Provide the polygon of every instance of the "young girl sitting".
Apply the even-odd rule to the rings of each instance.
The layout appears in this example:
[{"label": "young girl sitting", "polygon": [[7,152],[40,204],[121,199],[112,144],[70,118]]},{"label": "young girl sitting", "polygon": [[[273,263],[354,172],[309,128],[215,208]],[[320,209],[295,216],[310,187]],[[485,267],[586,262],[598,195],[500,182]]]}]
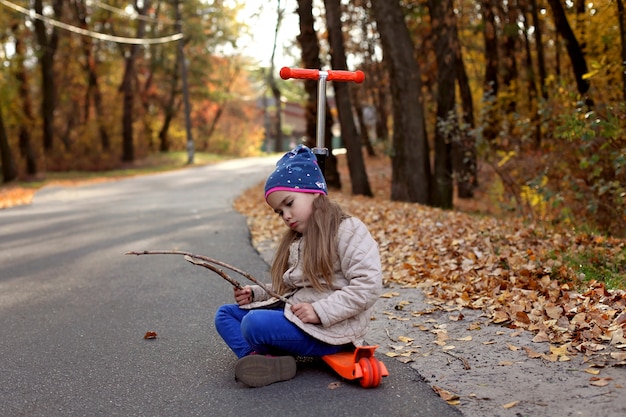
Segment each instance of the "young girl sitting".
[{"label": "young girl sitting", "polygon": [[327,197],[327,187],[314,155],[309,148],[299,145],[280,159],[265,185],[265,197],[268,204],[284,221],[289,229],[281,240],[271,267],[272,290],[288,299],[290,303],[277,305],[278,299],[269,296],[260,286],[252,285],[234,291],[236,304],[222,305],[217,312],[214,320],[217,331],[239,359],[235,367],[236,379],[249,386],[258,387],[293,378],[296,372],[296,356],[323,356],[363,345],[372,309],[382,290],[382,276],[378,247],[365,226],[360,220],[344,213],[341,208]]}]

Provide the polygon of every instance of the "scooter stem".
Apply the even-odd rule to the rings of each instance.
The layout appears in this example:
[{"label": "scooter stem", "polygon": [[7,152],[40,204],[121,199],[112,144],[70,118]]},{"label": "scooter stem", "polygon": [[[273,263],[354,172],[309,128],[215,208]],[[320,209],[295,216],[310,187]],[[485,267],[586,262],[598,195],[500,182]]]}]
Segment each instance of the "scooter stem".
[{"label": "scooter stem", "polygon": [[325,127],[326,105],[326,84],[328,76],[328,71],[318,71],[319,78],[318,87],[317,114],[317,129],[316,146],[311,150],[315,154],[322,173],[325,177],[325,161],[328,154],[328,148],[325,147]]}]

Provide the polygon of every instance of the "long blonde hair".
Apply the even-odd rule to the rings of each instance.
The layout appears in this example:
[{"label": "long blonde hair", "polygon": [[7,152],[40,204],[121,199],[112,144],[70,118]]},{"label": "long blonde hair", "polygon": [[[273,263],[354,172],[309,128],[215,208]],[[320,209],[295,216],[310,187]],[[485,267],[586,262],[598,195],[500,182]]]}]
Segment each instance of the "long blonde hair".
[{"label": "long blonde hair", "polygon": [[339,226],[342,221],[350,216],[344,212],[338,204],[332,201],[325,194],[321,194],[313,200],[313,212],[308,221],[306,233],[302,235],[290,229],[283,236],[276,252],[271,268],[272,286],[274,290],[280,294],[284,294],[288,291],[283,281],[283,274],[288,270],[289,251],[291,244],[302,236],[303,242],[302,265],[304,274],[309,280],[313,288],[323,290],[324,286],[321,280],[322,278],[329,287],[332,283],[334,274],[333,263],[337,256],[337,248],[336,239]]}]

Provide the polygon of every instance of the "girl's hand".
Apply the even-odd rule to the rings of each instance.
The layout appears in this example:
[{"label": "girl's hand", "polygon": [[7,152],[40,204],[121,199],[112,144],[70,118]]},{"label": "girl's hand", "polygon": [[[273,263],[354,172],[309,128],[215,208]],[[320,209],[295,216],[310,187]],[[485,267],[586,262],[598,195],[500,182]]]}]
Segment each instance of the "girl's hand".
[{"label": "girl's hand", "polygon": [[300,303],[292,306],[291,310],[303,323],[320,324],[321,320],[310,303]]},{"label": "girl's hand", "polygon": [[252,290],[249,285],[244,287],[244,288],[240,290],[236,288],[234,288],[234,294],[235,300],[239,305],[243,305],[251,303],[253,300],[253,295]]}]

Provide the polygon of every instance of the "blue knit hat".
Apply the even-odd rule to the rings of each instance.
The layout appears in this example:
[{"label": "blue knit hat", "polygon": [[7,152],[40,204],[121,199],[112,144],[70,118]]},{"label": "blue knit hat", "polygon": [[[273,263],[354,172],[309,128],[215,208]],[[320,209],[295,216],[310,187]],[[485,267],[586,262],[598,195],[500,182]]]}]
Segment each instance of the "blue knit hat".
[{"label": "blue knit hat", "polygon": [[309,193],[316,193],[327,194],[327,188],[325,180],[317,161],[316,157],[310,149],[303,145],[299,145],[286,154],[277,162],[275,171],[268,178],[265,185],[265,199],[274,191],[293,191]]}]

